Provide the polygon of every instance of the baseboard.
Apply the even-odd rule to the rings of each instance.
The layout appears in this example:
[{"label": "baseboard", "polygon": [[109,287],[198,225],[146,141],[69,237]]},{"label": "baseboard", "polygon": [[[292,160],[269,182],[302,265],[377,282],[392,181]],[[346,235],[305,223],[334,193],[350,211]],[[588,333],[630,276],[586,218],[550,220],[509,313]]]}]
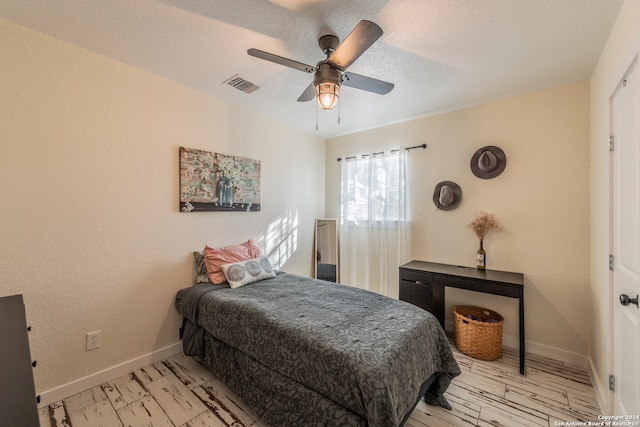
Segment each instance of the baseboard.
[{"label": "baseboard", "polygon": [[44,407],[68,397],[87,390],[118,377],[142,368],[182,352],[182,343],[179,342],[114,366],[60,386],[40,393],[40,399],[39,408]]},{"label": "baseboard", "polygon": [[596,400],[598,404],[600,409],[600,413],[605,414],[610,413],[610,403],[609,398],[610,394],[609,391],[608,384],[604,384],[600,381],[600,377],[592,359],[589,356],[589,372],[592,384],[594,389]]},{"label": "baseboard", "polygon": [[[525,341],[526,353],[545,357],[564,362],[569,365],[579,367],[585,369],[589,369],[590,365],[588,356],[531,341]],[[519,337],[503,334],[503,347],[519,351]],[[445,331],[454,333],[455,327],[453,321],[447,321],[445,324]]]}]

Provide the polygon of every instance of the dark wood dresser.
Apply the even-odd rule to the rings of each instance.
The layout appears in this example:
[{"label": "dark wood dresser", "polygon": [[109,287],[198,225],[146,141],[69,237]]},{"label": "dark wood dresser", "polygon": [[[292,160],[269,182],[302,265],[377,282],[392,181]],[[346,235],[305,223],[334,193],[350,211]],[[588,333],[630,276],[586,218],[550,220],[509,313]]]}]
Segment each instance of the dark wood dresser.
[{"label": "dark wood dresser", "polygon": [[39,422],[35,390],[33,378],[33,369],[30,353],[25,311],[22,295],[16,295],[5,297],[0,297],[0,425],[28,427],[39,427]]},{"label": "dark wood dresser", "polygon": [[445,287],[449,287],[515,298],[519,299],[519,336],[520,358],[520,373],[524,375],[525,345],[524,296],[524,275],[519,273],[489,270],[479,270],[474,268],[420,261],[412,261],[399,267],[399,299],[416,305],[432,313],[444,329],[445,307]]}]

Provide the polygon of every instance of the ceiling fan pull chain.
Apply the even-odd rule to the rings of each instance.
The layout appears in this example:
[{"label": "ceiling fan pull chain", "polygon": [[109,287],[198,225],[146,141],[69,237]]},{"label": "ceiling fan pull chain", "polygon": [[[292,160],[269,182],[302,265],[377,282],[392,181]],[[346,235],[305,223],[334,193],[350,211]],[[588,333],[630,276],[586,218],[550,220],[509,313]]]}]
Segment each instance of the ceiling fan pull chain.
[{"label": "ceiling fan pull chain", "polygon": [[339,97],[338,99],[338,121],[337,119],[338,124],[340,124],[341,114],[341,101]]},{"label": "ceiling fan pull chain", "polygon": [[316,119],[316,131],[318,131],[318,103],[315,103]]}]

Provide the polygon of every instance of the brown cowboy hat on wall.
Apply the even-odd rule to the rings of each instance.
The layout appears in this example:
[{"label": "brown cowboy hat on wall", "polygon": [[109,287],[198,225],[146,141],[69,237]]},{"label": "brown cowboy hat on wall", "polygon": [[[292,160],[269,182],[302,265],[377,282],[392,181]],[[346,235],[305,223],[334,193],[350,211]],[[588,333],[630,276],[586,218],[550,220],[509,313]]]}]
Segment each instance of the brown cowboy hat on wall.
[{"label": "brown cowboy hat on wall", "polygon": [[470,164],[473,174],[478,177],[484,179],[491,179],[501,174],[504,170],[506,166],[506,156],[503,150],[495,146],[486,146],[477,150],[472,157]]},{"label": "brown cowboy hat on wall", "polygon": [[438,209],[447,211],[455,209],[458,205],[462,197],[462,191],[459,185],[451,181],[442,181],[436,185],[433,196],[433,201]]}]

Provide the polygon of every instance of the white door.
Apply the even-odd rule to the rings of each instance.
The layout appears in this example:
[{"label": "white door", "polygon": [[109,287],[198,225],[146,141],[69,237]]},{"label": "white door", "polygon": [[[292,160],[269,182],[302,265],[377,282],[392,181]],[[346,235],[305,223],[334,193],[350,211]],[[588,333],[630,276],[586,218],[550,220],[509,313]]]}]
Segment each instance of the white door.
[{"label": "white door", "polygon": [[612,106],[612,113],[614,141],[613,162],[613,241],[614,251],[613,294],[613,324],[615,389],[614,394],[614,415],[640,415],[640,311],[637,298],[640,293],[640,65],[631,69],[614,95]]}]

